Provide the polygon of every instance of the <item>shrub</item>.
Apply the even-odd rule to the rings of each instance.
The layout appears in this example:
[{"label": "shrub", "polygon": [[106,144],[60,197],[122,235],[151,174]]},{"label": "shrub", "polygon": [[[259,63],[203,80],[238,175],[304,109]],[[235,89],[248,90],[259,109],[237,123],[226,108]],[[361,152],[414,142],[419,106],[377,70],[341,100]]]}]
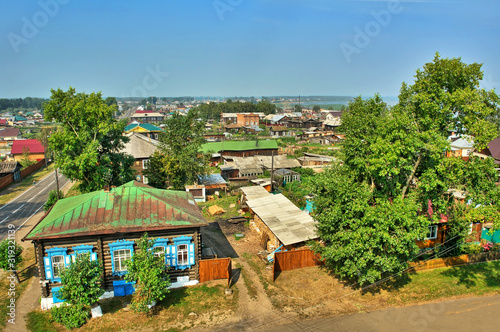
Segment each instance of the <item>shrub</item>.
[{"label": "shrub", "polygon": [[77,304],[71,305],[63,304],[59,307],[55,307],[51,309],[51,313],[52,317],[55,321],[60,323],[69,329],[76,328],[80,327],[86,323],[90,316],[90,308],[82,304]]},{"label": "shrub", "polygon": [[22,254],[23,250],[21,246],[20,246],[12,239],[4,239],[0,244],[0,269],[7,270],[16,270],[17,265],[22,261]]},{"label": "shrub", "polygon": [[164,299],[169,290],[167,288],[170,284],[170,282],[164,262],[164,256],[155,256],[153,251],[149,249],[153,247],[155,240],[149,239],[146,232],[138,242],[139,251],[134,252],[133,259],[126,261],[127,273],[124,278],[130,282],[136,282],[135,290],[131,305],[132,309],[137,312],[149,312],[150,308],[147,306]]},{"label": "shrub", "polygon": [[55,189],[51,191],[50,190],[49,197],[44,205],[44,210],[47,211],[60,199],[64,198],[64,195],[62,191],[59,191],[59,197],[57,197],[57,190]]},{"label": "shrub", "polygon": [[462,247],[464,252],[467,254],[476,254],[481,252],[482,251],[482,247],[480,244],[476,243],[469,243],[467,244],[466,244]]}]

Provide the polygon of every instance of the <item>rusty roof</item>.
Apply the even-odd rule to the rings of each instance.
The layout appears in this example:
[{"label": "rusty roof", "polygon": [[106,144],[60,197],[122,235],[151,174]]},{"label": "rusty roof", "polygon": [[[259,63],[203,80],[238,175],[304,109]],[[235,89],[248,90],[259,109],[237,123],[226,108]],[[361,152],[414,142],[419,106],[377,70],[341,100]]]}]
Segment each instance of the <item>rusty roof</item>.
[{"label": "rusty roof", "polygon": [[112,188],[108,191],[102,190],[63,199],[57,202],[53,207],[38,223],[24,239],[32,240],[127,232],[139,232],[173,228],[197,227],[206,225],[207,221],[202,215],[191,194],[184,191],[164,190],[153,188],[135,181],[131,181],[119,187]]}]

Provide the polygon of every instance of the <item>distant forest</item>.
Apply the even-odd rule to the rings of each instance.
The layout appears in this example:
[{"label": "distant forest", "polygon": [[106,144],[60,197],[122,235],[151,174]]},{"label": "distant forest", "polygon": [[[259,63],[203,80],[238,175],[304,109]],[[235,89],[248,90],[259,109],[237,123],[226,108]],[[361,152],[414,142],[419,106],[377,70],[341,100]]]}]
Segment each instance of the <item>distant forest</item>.
[{"label": "distant forest", "polygon": [[25,97],[27,98],[20,98],[6,99],[4,98],[0,99],[0,111],[20,109],[36,109],[41,110],[43,103],[49,99],[39,98]]}]

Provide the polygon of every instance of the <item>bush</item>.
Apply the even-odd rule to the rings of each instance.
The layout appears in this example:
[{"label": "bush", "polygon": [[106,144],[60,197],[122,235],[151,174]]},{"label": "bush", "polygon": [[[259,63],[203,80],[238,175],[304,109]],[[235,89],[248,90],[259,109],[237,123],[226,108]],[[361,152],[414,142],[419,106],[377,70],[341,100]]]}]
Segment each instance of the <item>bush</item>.
[{"label": "bush", "polygon": [[57,197],[57,190],[55,189],[51,191],[50,190],[49,197],[44,205],[44,211],[48,211],[58,200],[64,198],[64,195],[62,191],[59,191],[59,197]]},{"label": "bush", "polygon": [[469,243],[467,244],[466,244],[462,247],[464,252],[467,254],[476,254],[481,252],[482,251],[482,247],[480,244],[476,243]]},{"label": "bush", "polygon": [[7,270],[16,270],[17,265],[22,261],[22,254],[23,250],[22,247],[17,244],[14,240],[10,239],[4,239],[0,244],[0,269]]},{"label": "bush", "polygon": [[90,316],[90,308],[82,304],[78,304],[72,305],[63,304],[59,307],[55,307],[51,309],[51,314],[53,319],[57,322],[62,324],[69,329],[76,328],[80,327],[86,323]]}]

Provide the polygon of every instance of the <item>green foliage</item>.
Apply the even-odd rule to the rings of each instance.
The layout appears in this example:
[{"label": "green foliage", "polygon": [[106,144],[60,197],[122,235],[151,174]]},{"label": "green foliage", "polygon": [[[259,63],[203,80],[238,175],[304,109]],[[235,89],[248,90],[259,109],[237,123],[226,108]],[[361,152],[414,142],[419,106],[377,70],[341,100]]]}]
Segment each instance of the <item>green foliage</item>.
[{"label": "green foliage", "polygon": [[63,269],[61,273],[61,282],[63,286],[58,292],[58,298],[65,301],[70,304],[77,305],[82,305],[89,306],[98,302],[99,297],[105,292],[101,284],[102,270],[102,263],[99,261],[91,261],[88,253],[77,256],[76,260],[67,268]]},{"label": "green foliage", "polygon": [[203,137],[204,131],[204,124],[198,120],[198,115],[196,111],[190,110],[186,116],[175,114],[170,118],[166,120],[166,131],[160,134],[160,139],[161,145],[151,157],[148,167],[144,172],[148,179],[150,185],[159,188],[166,188],[183,189],[185,184],[192,183],[197,180],[197,175],[207,174],[208,168],[208,158],[199,152],[201,146],[205,141]]},{"label": "green foliage", "polygon": [[92,93],[88,95],[84,93],[76,93],[74,88],[70,88],[65,92],[60,89],[51,91],[51,99],[45,106],[45,120],[49,121],[53,120],[61,124],[58,131],[52,134],[49,140],[49,148],[54,152],[55,162],[65,176],[74,181],[80,181],[79,187],[83,193],[101,189],[107,185],[120,185],[133,179],[133,171],[131,167],[134,161],[133,157],[120,152],[124,145],[130,139],[122,134],[127,122],[118,122],[112,117],[115,110],[115,106],[108,106],[102,98],[101,93]]},{"label": "green foliage", "polygon": [[313,111],[316,112],[320,112],[321,110],[321,106],[319,105],[314,105],[313,107]]},{"label": "green foliage", "polygon": [[78,328],[84,325],[90,316],[90,312],[89,308],[82,304],[77,304],[71,305],[63,304],[59,307],[55,307],[51,309],[51,313],[52,317],[55,321],[60,323],[64,325],[68,329]]},{"label": "green foliage", "polygon": [[[492,161],[471,157],[469,161],[445,157],[445,151],[449,149],[448,137],[450,128],[456,129],[459,134],[474,136],[475,149],[484,148],[496,135],[495,126],[487,120],[496,110],[499,100],[493,91],[486,92],[478,87],[483,75],[478,64],[466,65],[459,59],[441,59],[437,53],[432,63],[427,63],[422,70],[417,71],[415,83],[410,86],[403,83],[397,106],[389,108],[378,95],[365,101],[359,96],[349,104],[350,111],[343,113],[340,130],[346,135],[343,147],[344,166],[337,166],[315,177],[311,187],[315,197],[315,210],[320,238],[325,241],[325,246],[317,248],[327,260],[327,265],[342,277],[358,279],[362,283],[373,282],[389,271],[394,272],[402,268],[417,249],[414,243],[425,236],[428,223],[437,221],[442,213],[451,217],[448,231],[455,239],[449,243],[457,244],[466,237],[465,230],[469,220],[482,218],[499,219],[497,203],[500,194],[494,183],[497,177]],[[453,205],[454,199],[445,192],[450,188],[466,190],[468,200],[486,207],[475,210]]]},{"label": "green foliage", "polygon": [[16,243],[14,239],[4,239],[0,244],[0,269],[7,271],[8,270],[16,270],[19,263],[22,262],[22,256],[23,248]]},{"label": "green foliage", "polygon": [[315,250],[319,252],[326,261],[326,266],[333,270],[342,278],[357,279],[361,284],[372,283],[385,275],[399,271],[405,268],[408,260],[419,250],[416,244],[416,240],[425,236],[428,222],[425,218],[417,215],[417,205],[414,199],[410,198],[389,200],[376,199],[368,184],[357,181],[355,174],[345,166],[335,165],[333,167],[314,177],[313,191],[316,195],[314,202],[315,207],[314,216],[318,222],[318,232],[321,239],[325,242],[325,246],[315,245]]},{"label": "green foliage", "polygon": [[44,205],[44,211],[48,211],[58,200],[64,198],[64,193],[61,191],[59,191],[59,196],[56,189],[53,190],[49,192],[49,196],[45,204]]},{"label": "green foliage", "polygon": [[22,156],[20,162],[23,167],[21,168],[24,169],[25,169],[32,165],[36,164],[36,160],[30,160],[29,157],[29,149],[25,147],[23,150]]},{"label": "green foliage", "polygon": [[169,291],[167,288],[170,284],[169,277],[166,269],[164,256],[155,256],[152,250],[155,240],[149,239],[146,232],[138,242],[138,250],[134,252],[133,258],[126,262],[127,268],[127,273],[124,278],[130,282],[135,282],[135,291],[133,295],[133,299],[131,305],[134,311],[139,312],[149,312],[148,306],[154,302],[158,302],[164,299]]},{"label": "green foliage", "polygon": [[205,120],[212,119],[216,121],[220,121],[221,113],[254,113],[261,112],[267,115],[276,113],[276,105],[266,100],[261,101],[257,103],[247,102],[242,102],[238,101],[234,102],[231,100],[227,100],[226,102],[220,103],[211,102],[207,104],[201,104],[196,107],[196,111],[198,112],[200,119]]}]

